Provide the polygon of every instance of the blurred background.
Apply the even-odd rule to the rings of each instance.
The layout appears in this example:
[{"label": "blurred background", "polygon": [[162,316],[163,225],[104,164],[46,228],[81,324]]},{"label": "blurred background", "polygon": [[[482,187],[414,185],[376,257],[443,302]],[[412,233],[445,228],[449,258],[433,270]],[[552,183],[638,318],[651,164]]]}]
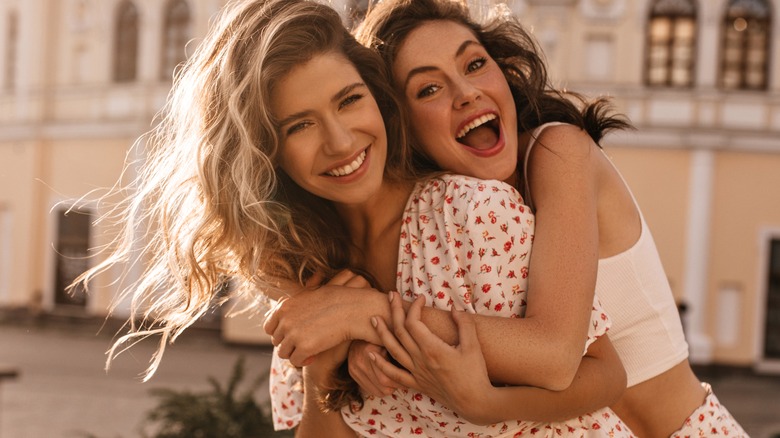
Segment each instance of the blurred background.
[{"label": "blurred background", "polygon": [[[130,146],[150,128],[170,89],[173,70],[197,44],[225,0],[0,0],[0,383],[0,438],[67,436],[77,429],[116,436],[140,436],[131,429],[154,402],[146,392],[150,385],[169,385],[175,388],[208,387],[207,375],[227,380],[238,355],[245,355],[249,375],[267,372],[269,350],[257,316],[225,318],[218,312],[208,316],[167,355],[159,376],[142,385],[135,376],[145,368],[153,348],[139,346],[125,368],[103,374],[103,354],[130,309],[123,301],[108,315],[121,287],[110,275],[99,278],[89,293],[66,294],[65,286],[96,259],[87,258],[90,248],[107,244],[115,232],[109,224],[93,224],[106,207],[91,200],[120,179],[125,161],[144,158]],[[722,399],[753,436],[770,437],[780,433],[780,13],[778,0],[511,0],[503,3],[532,31],[545,51],[554,83],[591,97],[608,95],[639,130],[610,136],[603,144],[633,190],[653,233],[682,315],[693,363],[706,380],[709,375]],[[368,1],[332,0],[349,26],[359,22]],[[496,1],[471,1],[474,13],[486,14]],[[119,421],[119,426],[89,429],[97,421]],[[100,397],[89,401],[76,395],[89,389]],[[135,169],[128,166],[122,180],[131,181]],[[60,423],[53,414],[60,411],[70,422]],[[130,392],[139,404],[121,400]],[[79,376],[78,386],[63,384]]]}]

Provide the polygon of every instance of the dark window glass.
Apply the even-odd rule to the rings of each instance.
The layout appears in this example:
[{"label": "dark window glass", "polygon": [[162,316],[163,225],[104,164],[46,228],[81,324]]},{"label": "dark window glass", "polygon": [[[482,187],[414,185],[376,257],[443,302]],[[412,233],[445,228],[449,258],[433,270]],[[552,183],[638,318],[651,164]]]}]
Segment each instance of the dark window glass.
[{"label": "dark window glass", "polygon": [[119,6],[117,10],[115,35],[114,68],[114,79],[118,82],[129,82],[136,80],[139,33],[139,20],[138,11],[135,5],[130,1],[123,1]]},{"label": "dark window glass", "polygon": [[89,212],[75,210],[67,211],[62,209],[58,213],[56,252],[55,304],[59,306],[63,305],[70,306],[85,306],[87,299],[87,295],[82,287],[77,287],[69,292],[67,288],[76,278],[88,268],[88,256],[91,216]]},{"label": "dark window glass", "polygon": [[186,54],[185,50],[187,42],[191,39],[191,21],[190,8],[185,0],[173,0],[168,2],[166,10],[163,31],[162,57],[160,74],[162,80],[170,80],[176,67],[186,60]]},{"label": "dark window glass", "polygon": [[763,0],[730,0],[726,9],[722,23],[722,32],[720,78],[720,86],[725,89],[766,90],[768,85],[769,47],[769,37],[771,33],[771,11],[768,3]]}]

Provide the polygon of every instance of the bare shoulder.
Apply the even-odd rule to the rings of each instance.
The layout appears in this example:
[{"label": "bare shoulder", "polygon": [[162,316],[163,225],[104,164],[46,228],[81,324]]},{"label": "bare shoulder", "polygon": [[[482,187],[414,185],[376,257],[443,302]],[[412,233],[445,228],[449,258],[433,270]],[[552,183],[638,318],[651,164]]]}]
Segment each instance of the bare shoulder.
[{"label": "bare shoulder", "polygon": [[[540,148],[533,149],[544,149],[552,153],[579,156],[587,156],[591,152],[593,147],[598,147],[586,131],[576,126],[568,124],[562,124],[560,125],[550,126],[542,131],[537,140],[537,146],[544,146]],[[532,150],[532,155],[536,152]]]}]

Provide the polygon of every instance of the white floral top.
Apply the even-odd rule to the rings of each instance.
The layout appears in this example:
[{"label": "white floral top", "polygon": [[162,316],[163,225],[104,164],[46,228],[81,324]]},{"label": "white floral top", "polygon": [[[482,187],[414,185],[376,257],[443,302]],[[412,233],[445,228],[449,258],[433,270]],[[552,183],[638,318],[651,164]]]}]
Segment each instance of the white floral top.
[{"label": "white floral top", "polygon": [[[444,175],[417,184],[407,204],[403,220],[399,250],[397,289],[405,299],[411,300],[418,295],[426,296],[426,306],[445,309],[455,308],[472,313],[508,317],[523,317],[526,305],[528,266],[534,231],[534,217],[514,188],[499,181],[484,181],[462,176]],[[390,396],[380,398],[366,397],[364,407],[356,413],[345,407],[341,412],[348,425],[363,436],[390,437],[422,436],[439,437],[565,436],[570,437],[593,436],[631,436],[630,432],[611,410],[605,409],[564,422],[553,424],[515,420],[486,426],[469,424],[460,419],[457,414],[428,397],[410,390],[399,390]],[[289,428],[300,422],[302,398],[299,371],[274,355],[271,374],[271,394],[274,417],[278,428]],[[610,321],[595,298],[586,347],[607,331]]]}]

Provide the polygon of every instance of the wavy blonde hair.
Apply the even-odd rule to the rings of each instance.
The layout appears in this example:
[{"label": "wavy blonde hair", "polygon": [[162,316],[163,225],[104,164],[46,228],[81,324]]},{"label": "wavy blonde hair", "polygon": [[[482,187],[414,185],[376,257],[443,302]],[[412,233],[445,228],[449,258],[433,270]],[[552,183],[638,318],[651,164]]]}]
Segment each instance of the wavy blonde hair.
[{"label": "wavy blonde hair", "polygon": [[303,190],[278,168],[279,136],[269,100],[274,86],[293,68],[322,53],[342,53],[353,63],[379,104],[388,131],[387,177],[396,178],[406,173],[408,159],[404,156],[406,136],[401,110],[378,54],[358,44],[343,26],[340,17],[331,7],[308,0],[248,0],[231,2],[177,76],[157,127],[136,142],[136,148],[147,149],[136,180],[126,188],[127,197],[101,220],[117,220],[122,229],[106,259],[77,279],[86,286],[97,275],[119,264],[126,275],[133,263],[144,263],[143,275],[121,293],[132,298],[128,333],[116,341],[109,353],[108,363],[128,343],[154,334],[162,337],[144,379],[150,378],[158,366],[165,347],[201,316],[226,299],[216,295],[226,278],[237,284],[232,293],[248,295],[277,287],[275,280],[284,279],[303,284],[315,271],[328,275],[353,264],[347,234],[330,203]]}]

